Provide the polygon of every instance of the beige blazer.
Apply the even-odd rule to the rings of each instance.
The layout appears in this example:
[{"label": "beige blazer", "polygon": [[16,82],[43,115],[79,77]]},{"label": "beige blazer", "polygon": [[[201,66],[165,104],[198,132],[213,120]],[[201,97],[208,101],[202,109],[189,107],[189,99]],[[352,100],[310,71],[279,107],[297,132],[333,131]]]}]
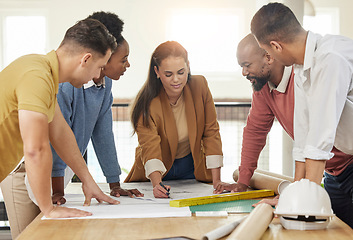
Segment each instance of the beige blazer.
[{"label": "beige blazer", "polygon": [[[194,173],[197,180],[205,182],[212,182],[211,170],[206,168],[206,156],[223,155],[222,150],[222,146],[216,114],[214,102],[206,80],[203,76],[196,76],[192,76],[184,88],[184,95],[185,107],[189,136],[190,147],[194,162],[195,169]],[[162,161],[167,171],[163,176],[165,176],[172,167],[176,154],[178,143],[178,138],[175,120],[167,95],[162,87],[160,94],[151,101],[150,110],[150,128],[147,128],[142,125],[142,118],[141,116],[137,127],[137,131],[139,145],[136,149],[135,158],[135,162],[130,172],[124,182],[147,181],[144,165],[151,159],[158,159]]]}]

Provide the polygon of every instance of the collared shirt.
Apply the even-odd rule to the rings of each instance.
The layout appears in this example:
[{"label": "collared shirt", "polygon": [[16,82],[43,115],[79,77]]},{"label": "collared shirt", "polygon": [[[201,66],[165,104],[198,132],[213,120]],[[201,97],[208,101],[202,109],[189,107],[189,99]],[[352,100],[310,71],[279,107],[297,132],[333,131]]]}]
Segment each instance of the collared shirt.
[{"label": "collared shirt", "polygon": [[283,73],[283,75],[281,81],[277,87],[271,82],[268,82],[268,83],[270,90],[270,91],[275,90],[281,93],[285,93],[286,92],[290,77],[291,77],[292,69],[292,67],[285,67]]},{"label": "collared shirt", "polygon": [[241,156],[241,163],[239,167],[239,177],[238,182],[249,185],[251,177],[254,171],[257,167],[258,159],[261,152],[266,143],[267,135],[271,128],[275,117],[291,138],[293,138],[293,125],[294,103],[294,75],[292,67],[285,67],[281,81],[277,88],[269,82],[259,91],[253,91],[251,108],[247,120],[246,126],[244,127],[243,136]]},{"label": "collared shirt", "polygon": [[333,146],[348,154],[353,154],[353,88],[352,84],[353,68],[353,40],[342,36],[327,35],[323,37],[309,31],[307,37],[304,61],[304,65],[295,65],[295,99],[294,122],[294,139],[293,158],[297,161],[305,161],[305,158],[321,160],[330,160],[334,155],[330,152]]},{"label": "collared shirt", "polygon": [[93,81],[95,80],[91,80],[87,83],[82,86],[84,87],[82,88],[87,89],[93,86],[100,87],[101,87],[101,86],[105,88],[105,78],[103,77],[102,81],[99,83],[97,84]]}]

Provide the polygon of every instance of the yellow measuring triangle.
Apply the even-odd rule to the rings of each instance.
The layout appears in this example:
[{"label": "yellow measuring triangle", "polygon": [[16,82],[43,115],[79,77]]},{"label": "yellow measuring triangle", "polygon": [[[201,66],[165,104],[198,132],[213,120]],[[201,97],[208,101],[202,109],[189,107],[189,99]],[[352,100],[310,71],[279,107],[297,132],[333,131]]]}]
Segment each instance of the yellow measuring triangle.
[{"label": "yellow measuring triangle", "polygon": [[175,200],[171,200],[169,204],[170,204],[171,207],[182,207],[200,205],[208,204],[213,203],[224,202],[238,200],[248,199],[259,198],[263,197],[274,196],[274,191],[270,190],[254,190],[252,191],[243,192],[231,193],[214,195],[201,197],[182,199]]}]

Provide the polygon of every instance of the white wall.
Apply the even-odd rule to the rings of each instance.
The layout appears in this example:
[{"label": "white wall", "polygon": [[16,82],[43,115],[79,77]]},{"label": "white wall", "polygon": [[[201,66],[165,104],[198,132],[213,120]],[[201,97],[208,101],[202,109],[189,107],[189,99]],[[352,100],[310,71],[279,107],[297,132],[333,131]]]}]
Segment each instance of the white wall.
[{"label": "white wall", "polygon": [[[166,39],[167,31],[167,23],[172,11],[176,11],[186,8],[200,8],[207,9],[212,12],[218,9],[235,9],[243,13],[244,19],[244,24],[241,28],[241,34],[244,36],[248,33],[251,19],[258,7],[258,1],[254,0],[177,0],[99,0],[38,0],[34,1],[28,0],[0,0],[0,15],[9,11],[37,11],[38,9],[46,14],[48,18],[48,46],[47,51],[57,48],[62,39],[66,29],[73,25],[76,21],[84,18],[93,12],[102,10],[114,12],[125,21],[125,25],[123,34],[130,44],[130,59],[131,67],[121,79],[113,85],[113,93],[115,98],[133,98],[142,85],[146,78],[148,66],[151,54],[158,44],[170,39]],[[232,80],[209,81],[210,88],[213,94],[214,98],[250,99],[252,90],[249,83],[239,74]],[[353,30],[350,26],[353,21],[353,16],[350,11],[352,4],[352,0],[311,0],[315,7],[335,7],[339,8],[340,14],[340,34],[353,38]],[[217,48],[217,44],[222,44],[222,37],[220,37],[219,42],[215,42],[213,47]],[[222,61],[222,59],[217,59],[217,61]]]}]

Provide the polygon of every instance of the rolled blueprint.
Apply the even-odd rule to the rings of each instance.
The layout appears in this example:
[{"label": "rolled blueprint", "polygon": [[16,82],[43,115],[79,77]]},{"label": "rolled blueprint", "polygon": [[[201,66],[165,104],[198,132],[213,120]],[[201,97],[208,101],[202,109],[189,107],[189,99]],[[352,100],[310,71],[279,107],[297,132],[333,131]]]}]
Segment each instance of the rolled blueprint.
[{"label": "rolled blueprint", "polygon": [[248,216],[245,216],[233,222],[220,227],[212,231],[205,234],[202,238],[202,240],[215,240],[223,237],[229,234]]},{"label": "rolled blueprint", "polygon": [[236,229],[229,235],[227,239],[232,240],[256,240],[260,239],[268,227],[272,220],[274,215],[273,212],[273,208],[268,204],[262,203],[255,207],[255,208],[244,221],[242,221]]},{"label": "rolled blueprint", "polygon": [[[255,189],[267,189],[272,190],[278,195],[284,188],[286,186],[292,182],[290,181],[289,181],[284,178],[280,178],[260,173],[255,171],[251,179],[250,180],[250,187],[251,187]],[[234,181],[237,181],[238,179],[239,174],[238,170],[234,170],[233,177]]]},{"label": "rolled blueprint", "polygon": [[275,173],[268,171],[260,169],[256,169],[255,172],[262,174],[267,175],[278,178],[285,180],[287,180],[291,182],[294,182],[294,178],[289,176],[284,175]]}]

